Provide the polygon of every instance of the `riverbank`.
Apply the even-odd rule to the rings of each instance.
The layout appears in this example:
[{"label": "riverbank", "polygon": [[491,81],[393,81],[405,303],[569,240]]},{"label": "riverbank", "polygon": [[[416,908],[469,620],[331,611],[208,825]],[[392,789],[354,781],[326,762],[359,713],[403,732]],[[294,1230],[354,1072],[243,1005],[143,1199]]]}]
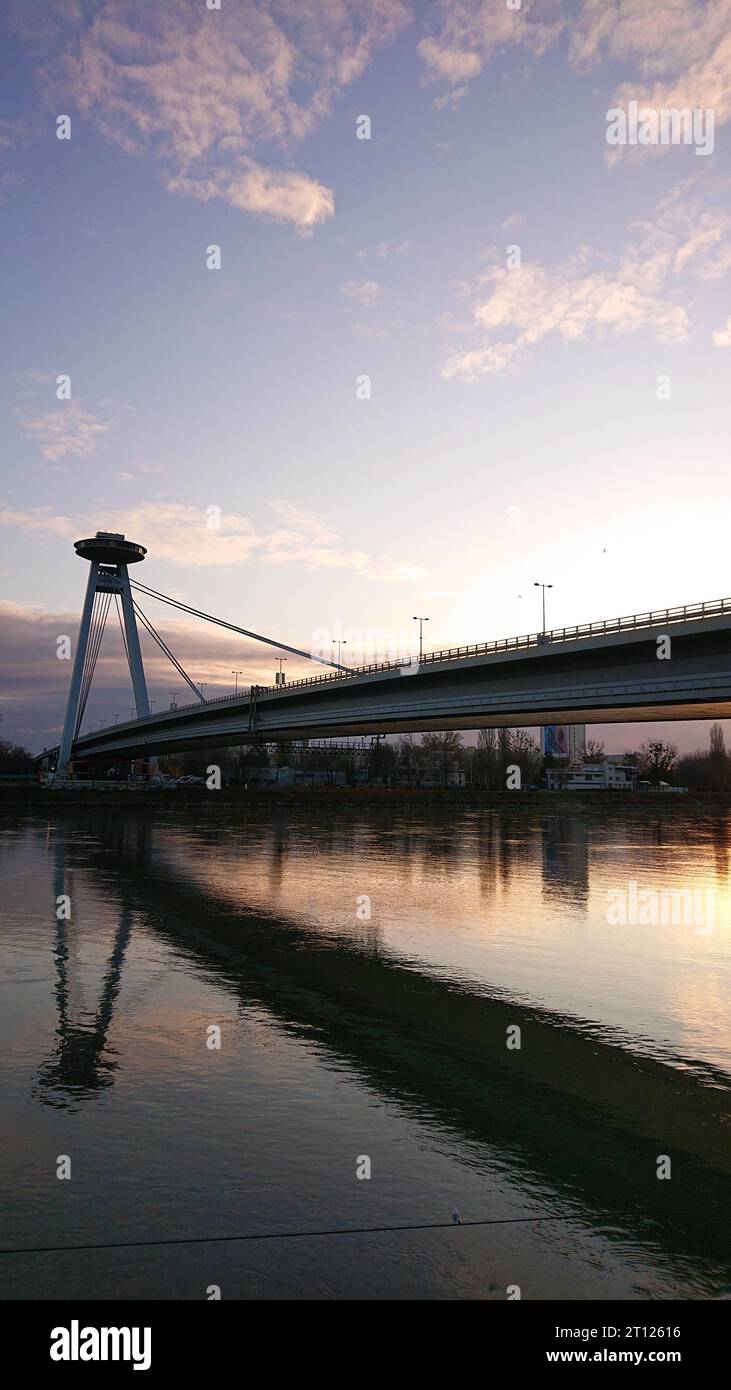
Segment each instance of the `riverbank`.
[{"label": "riverbank", "polygon": [[229,786],[213,792],[199,786],[178,787],[170,789],[54,789],[33,785],[0,785],[0,808],[52,810],[61,807],[115,806],[126,808],[165,809],[187,807],[198,809],[204,801],[219,807],[310,805],[344,808],[356,805],[376,805],[472,809],[516,806],[579,812],[611,809],[612,813],[630,811],[634,814],[643,810],[705,814],[731,809],[731,793],[698,792],[681,795],[665,792],[632,793],[607,789],[557,792],[544,790],[496,791],[477,788],[436,789],[367,787],[341,787]]}]

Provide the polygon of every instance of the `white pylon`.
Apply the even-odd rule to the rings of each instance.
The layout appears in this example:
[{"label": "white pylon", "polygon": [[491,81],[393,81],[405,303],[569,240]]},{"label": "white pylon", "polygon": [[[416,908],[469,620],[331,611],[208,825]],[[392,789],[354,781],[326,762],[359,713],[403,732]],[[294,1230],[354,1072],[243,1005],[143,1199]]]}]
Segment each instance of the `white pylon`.
[{"label": "white pylon", "polygon": [[75,542],[76,553],[91,563],[78,635],[56,775],[67,776],[74,741],[79,731],[78,727],[95,595],[99,593],[117,594],[121,598],[126,648],[138,719],[149,714],[149,702],[127,565],[144,560],[146,549],[115,533],[97,532],[95,537]]}]

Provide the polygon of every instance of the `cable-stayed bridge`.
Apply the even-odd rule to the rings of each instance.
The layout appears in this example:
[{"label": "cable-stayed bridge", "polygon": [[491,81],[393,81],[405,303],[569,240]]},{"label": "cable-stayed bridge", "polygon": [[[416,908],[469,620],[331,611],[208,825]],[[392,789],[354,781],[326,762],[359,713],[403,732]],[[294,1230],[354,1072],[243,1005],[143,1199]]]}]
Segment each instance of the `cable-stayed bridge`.
[{"label": "cable-stayed bridge", "polygon": [[[419,658],[351,668],[220,619],[129,579],[127,565],[144,558],[145,550],[112,533],[99,533],[92,539],[76,543],[76,551],[91,564],[61,745],[45,754],[63,772],[82,761],[156,756],[167,752],[250,742],[505,726],[720,718],[731,717],[731,598],[681,606],[540,633],[426,653]],[[252,686],[233,695],[206,701],[145,614],[135,595],[142,595],[334,670],[282,685]],[[117,606],[135,695],[136,719],[82,735],[81,725],[110,604]],[[192,704],[150,714],[136,622],[137,617],[192,689]]]}]

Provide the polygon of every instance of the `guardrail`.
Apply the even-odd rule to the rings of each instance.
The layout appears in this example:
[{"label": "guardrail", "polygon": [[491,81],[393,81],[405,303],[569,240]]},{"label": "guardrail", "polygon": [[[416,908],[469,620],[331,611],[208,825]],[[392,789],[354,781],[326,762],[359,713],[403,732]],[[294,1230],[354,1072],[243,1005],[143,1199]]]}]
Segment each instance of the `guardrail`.
[{"label": "guardrail", "polygon": [[[692,620],[731,615],[731,597],[719,600],[650,611],[595,623],[583,624],[484,643],[450,648],[424,654],[418,661],[418,668],[486,655],[550,645],[555,642],[578,641],[582,639],[656,627]],[[380,663],[374,663],[345,671],[340,670],[323,676],[305,678],[280,686],[255,686],[258,695],[284,695],[294,690],[336,682],[349,681],[365,675],[402,669],[413,665],[413,657]],[[250,704],[249,693],[236,696],[223,696],[193,704],[176,706],[174,710],[162,711],[144,718],[156,721],[193,709],[209,708],[226,704],[233,706]],[[78,741],[83,742],[98,736],[90,734]],[[129,723],[140,724],[143,720],[136,720]],[[126,725],[120,724],[115,727],[121,730]]]}]

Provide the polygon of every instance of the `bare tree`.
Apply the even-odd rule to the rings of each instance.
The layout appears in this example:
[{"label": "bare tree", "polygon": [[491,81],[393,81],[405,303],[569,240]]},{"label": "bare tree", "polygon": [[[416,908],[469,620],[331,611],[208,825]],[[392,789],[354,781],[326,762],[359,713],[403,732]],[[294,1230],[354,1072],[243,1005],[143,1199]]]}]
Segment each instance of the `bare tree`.
[{"label": "bare tree", "polygon": [[522,783],[526,785],[536,782],[540,776],[542,765],[542,757],[539,745],[526,729],[511,730],[509,745],[510,756],[509,761],[520,766]]},{"label": "bare tree", "polygon": [[709,760],[712,779],[716,789],[721,791],[725,790],[728,774],[728,766],[729,756],[726,748],[724,731],[722,725],[718,722],[714,722],[711,727],[710,734],[710,743]]},{"label": "bare tree", "polygon": [[422,740],[422,744],[427,754],[433,763],[441,785],[446,788],[448,782],[449,763],[457,760],[458,755],[462,748],[462,737],[457,731],[445,731],[440,733],[424,733]]},{"label": "bare tree", "polygon": [[600,762],[604,756],[605,747],[603,743],[595,740],[587,740],[582,753],[582,762],[587,763]]},{"label": "bare tree", "polygon": [[506,786],[506,776],[507,768],[511,761],[511,729],[504,727],[498,728],[498,752],[497,757],[498,785],[503,788]]},{"label": "bare tree", "polygon": [[498,742],[496,729],[488,727],[479,729],[474,759],[477,784],[490,789],[494,787],[497,775],[497,756]]},{"label": "bare tree", "polygon": [[34,767],[33,755],[25,748],[0,739],[0,772],[7,774],[31,772]]},{"label": "bare tree", "polygon": [[661,781],[667,780],[673,772],[678,750],[674,745],[666,744],[660,740],[648,740],[641,745],[638,756],[638,762],[640,775],[656,785]]},{"label": "bare tree", "polygon": [[399,778],[410,787],[416,786],[418,756],[416,743],[413,734],[409,733],[400,737],[397,743],[397,754]]}]

